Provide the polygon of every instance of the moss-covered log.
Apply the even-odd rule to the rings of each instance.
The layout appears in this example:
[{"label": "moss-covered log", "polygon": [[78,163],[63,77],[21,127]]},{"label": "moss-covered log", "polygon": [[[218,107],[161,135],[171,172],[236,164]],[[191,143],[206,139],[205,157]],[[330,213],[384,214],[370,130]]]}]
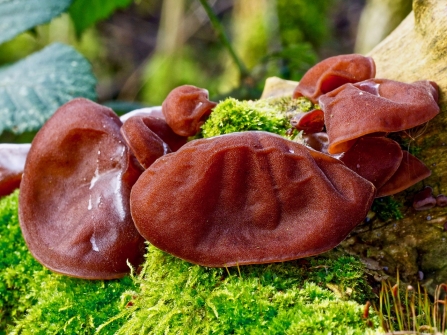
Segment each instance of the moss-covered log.
[{"label": "moss-covered log", "polygon": [[400,220],[389,220],[385,222],[379,219],[375,219],[358,227],[349,240],[345,241],[344,246],[360,256],[374,259],[394,276],[398,268],[400,276],[406,281],[413,282],[422,279],[422,284],[432,290],[436,284],[447,281],[447,263],[445,259],[447,255],[447,207],[438,207],[424,211],[415,211],[411,205],[414,194],[428,184],[433,188],[435,196],[439,194],[447,194],[447,17],[447,0],[413,0],[413,11],[384,41],[371,51],[370,55],[374,58],[377,68],[376,77],[392,79],[407,82],[427,79],[436,82],[439,86],[441,113],[425,127],[412,130],[400,135],[403,144],[418,156],[432,170],[432,176],[394,198],[402,204],[401,211],[404,217]]}]

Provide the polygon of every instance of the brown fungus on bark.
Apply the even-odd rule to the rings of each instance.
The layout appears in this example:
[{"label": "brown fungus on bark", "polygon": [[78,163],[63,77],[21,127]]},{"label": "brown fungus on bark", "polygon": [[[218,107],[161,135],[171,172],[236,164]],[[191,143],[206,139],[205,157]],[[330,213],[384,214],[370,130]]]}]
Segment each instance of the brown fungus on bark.
[{"label": "brown fungus on bark", "polygon": [[291,125],[297,130],[302,131],[306,134],[315,133],[321,132],[324,127],[324,111],[317,109],[307,112],[302,112],[293,116],[290,121]]},{"label": "brown fungus on bark", "polygon": [[296,98],[303,96],[309,98],[312,102],[317,103],[319,97],[347,83],[355,83],[375,77],[375,65],[372,58],[363,56],[358,54],[348,54],[346,55],[341,55],[328,58],[318,63],[306,72],[293,93],[293,97]]},{"label": "brown fungus on bark", "polygon": [[136,115],[126,120],[121,128],[121,134],[137,159],[144,169],[146,169],[157,159],[163,155],[177,150],[187,142],[187,137],[180,136],[173,132],[171,128],[167,124],[164,119],[151,116],[141,115]]},{"label": "brown fungus on bark", "polygon": [[447,206],[447,196],[446,196],[443,194],[439,194],[436,198],[436,205],[440,207],[444,207]]},{"label": "brown fungus on bark", "polygon": [[421,161],[406,151],[402,151],[403,155],[401,163],[398,169],[394,174],[382,187],[378,189],[377,193],[377,197],[381,197],[395,194],[400,192],[406,189],[420,181],[430,176],[431,172]]},{"label": "brown fungus on bark", "polygon": [[251,131],[191,141],[176,152],[163,156],[144,172],[132,189],[131,196],[131,211],[136,227],[149,242],[161,249],[185,260],[205,266],[217,267],[285,261],[318,254],[337,246],[356,225],[364,219],[375,196],[375,186],[353,172],[338,160],[271,133]]},{"label": "brown fungus on bark", "polygon": [[11,193],[20,186],[21,181],[27,155],[29,151],[31,144],[14,144],[0,143],[0,196],[7,195]]},{"label": "brown fungus on bark", "polygon": [[346,152],[341,155],[339,159],[352,170],[375,185],[378,189],[384,185],[394,174],[398,169],[401,163],[403,157],[403,153],[398,143],[388,138],[382,137],[362,137]]},{"label": "brown fungus on bark", "polygon": [[439,113],[439,107],[437,103],[438,95],[436,83],[428,81],[418,81],[411,84],[383,79],[371,79],[355,84],[347,84],[320,97],[319,103],[325,114],[325,123],[330,142],[329,153],[334,154],[347,151],[355,142],[358,138],[368,134],[396,132],[412,128],[427,122]]},{"label": "brown fungus on bark", "polygon": [[198,133],[202,124],[206,121],[212,110],[217,104],[208,100],[208,92],[206,89],[200,88],[190,85],[183,85],[172,90],[168,95],[162,105],[162,111],[165,117],[167,123],[173,130],[177,134],[181,136],[193,136]]},{"label": "brown fungus on bark", "polygon": [[414,195],[413,201],[412,205],[414,209],[418,211],[427,210],[432,208],[436,206],[436,199],[433,195],[433,190],[430,186],[426,186],[424,189]]},{"label": "brown fungus on bark", "polygon": [[19,219],[24,238],[33,256],[43,265],[56,272],[70,276],[91,279],[110,279],[122,277],[130,271],[127,261],[136,266],[143,260],[144,250],[144,240],[136,230],[131,218],[129,206],[130,189],[141,173],[139,166],[135,158],[131,155],[120,134],[121,121],[112,110],[85,99],[77,98],[59,108],[36,135],[27,158],[19,198]]}]

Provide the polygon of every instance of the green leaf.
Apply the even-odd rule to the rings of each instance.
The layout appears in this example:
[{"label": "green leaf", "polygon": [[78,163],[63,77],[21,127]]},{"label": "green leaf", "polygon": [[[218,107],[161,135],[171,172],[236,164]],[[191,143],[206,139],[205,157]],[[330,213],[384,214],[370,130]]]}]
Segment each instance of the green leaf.
[{"label": "green leaf", "polygon": [[91,26],[97,22],[107,18],[112,14],[115,10],[124,8],[130,5],[134,0],[106,0],[108,1],[100,0],[75,0],[69,9],[69,12],[73,20],[76,32],[79,35],[87,28]]},{"label": "green leaf", "polygon": [[49,21],[53,18],[64,12],[68,8],[72,1],[73,0],[0,0],[0,44],[11,39],[15,36],[35,26]]},{"label": "green leaf", "polygon": [[96,80],[92,73],[90,64],[86,59],[71,47],[59,43],[55,43],[36,53],[10,66],[0,68],[0,134],[6,129],[16,134],[39,129],[50,116],[63,104],[76,97],[84,97],[94,100],[96,96],[95,90]]}]

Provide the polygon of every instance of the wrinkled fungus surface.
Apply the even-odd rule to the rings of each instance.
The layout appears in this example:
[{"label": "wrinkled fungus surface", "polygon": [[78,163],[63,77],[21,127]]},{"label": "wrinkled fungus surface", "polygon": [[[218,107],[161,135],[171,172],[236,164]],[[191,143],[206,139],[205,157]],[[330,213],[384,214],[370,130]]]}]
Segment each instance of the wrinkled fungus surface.
[{"label": "wrinkled fungus surface", "polygon": [[347,84],[320,97],[319,102],[325,114],[325,123],[330,142],[329,153],[334,154],[347,151],[359,137],[369,134],[395,132],[409,129],[427,122],[439,113],[437,85],[429,81],[420,81],[410,84],[384,79],[373,79],[355,84]]},{"label": "wrinkled fungus surface", "polygon": [[393,140],[383,137],[364,137],[359,139],[353,147],[342,155],[341,154],[340,160],[344,162],[347,166],[361,176],[374,184],[378,189],[386,183],[394,174],[398,169],[402,160],[403,154],[399,144]]},{"label": "wrinkled fungus surface", "polygon": [[44,265],[53,271],[71,276],[92,279],[109,279],[121,277],[130,271],[126,261],[137,266],[142,260],[144,252],[144,240],[138,233],[132,221],[129,208],[129,199],[130,189],[141,173],[135,159],[129,152],[120,133],[121,122],[113,111],[85,99],[80,98],[71,101],[60,108],[40,130],[33,141],[26,163],[19,200],[19,217],[24,238],[33,256]]},{"label": "wrinkled fungus surface", "polygon": [[181,136],[193,136],[199,132],[201,125],[205,122],[206,118],[210,115],[211,111],[217,104],[208,100],[208,92],[206,89],[200,88],[190,85],[183,85],[172,90],[165,99],[162,105],[162,111],[165,117],[167,123],[175,133]]},{"label": "wrinkled fungus surface", "polygon": [[346,55],[341,55],[328,58],[320,62],[307,71],[295,89],[293,95],[294,99],[303,96],[309,98],[312,102],[316,103],[321,95],[329,92],[347,83],[355,83],[375,77],[375,65],[372,58],[363,56],[358,54],[348,54]]},{"label": "wrinkled fungus surface", "polygon": [[19,187],[22,177],[23,170],[25,165],[26,158],[30,148],[31,144],[12,144],[0,143],[0,196],[8,195],[9,194]]},{"label": "wrinkled fungus surface", "polygon": [[338,245],[356,225],[363,220],[374,198],[375,188],[371,183],[360,177],[338,160],[276,135],[264,132],[253,131],[226,135],[189,142],[178,151],[161,157],[144,172],[131,191],[131,211],[135,224],[142,235],[151,243],[161,249],[191,262],[211,267],[284,261],[317,254],[328,250]]}]

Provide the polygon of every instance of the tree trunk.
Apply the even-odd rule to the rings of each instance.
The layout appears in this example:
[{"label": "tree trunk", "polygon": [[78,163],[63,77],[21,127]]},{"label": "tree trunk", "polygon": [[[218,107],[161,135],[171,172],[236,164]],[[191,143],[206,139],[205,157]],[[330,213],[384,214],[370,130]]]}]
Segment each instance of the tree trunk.
[{"label": "tree trunk", "polygon": [[447,207],[436,207],[430,210],[416,211],[411,206],[414,194],[426,186],[432,186],[434,195],[443,194],[447,195],[447,27],[447,0],[413,0],[413,11],[385,40],[372,50],[370,54],[376,62],[377,70],[376,77],[408,82],[427,79],[436,82],[439,86],[441,113],[425,127],[407,132],[411,139],[409,146],[420,150],[418,157],[432,170],[432,175],[427,179],[395,197],[403,206],[401,210],[405,218],[399,220],[390,220],[386,222],[375,219],[359,226],[343,244],[344,248],[366,259],[373,260],[373,264],[386,269],[385,273],[396,276],[397,272],[404,281],[414,283],[418,280],[432,292],[436,285],[447,281]]}]

